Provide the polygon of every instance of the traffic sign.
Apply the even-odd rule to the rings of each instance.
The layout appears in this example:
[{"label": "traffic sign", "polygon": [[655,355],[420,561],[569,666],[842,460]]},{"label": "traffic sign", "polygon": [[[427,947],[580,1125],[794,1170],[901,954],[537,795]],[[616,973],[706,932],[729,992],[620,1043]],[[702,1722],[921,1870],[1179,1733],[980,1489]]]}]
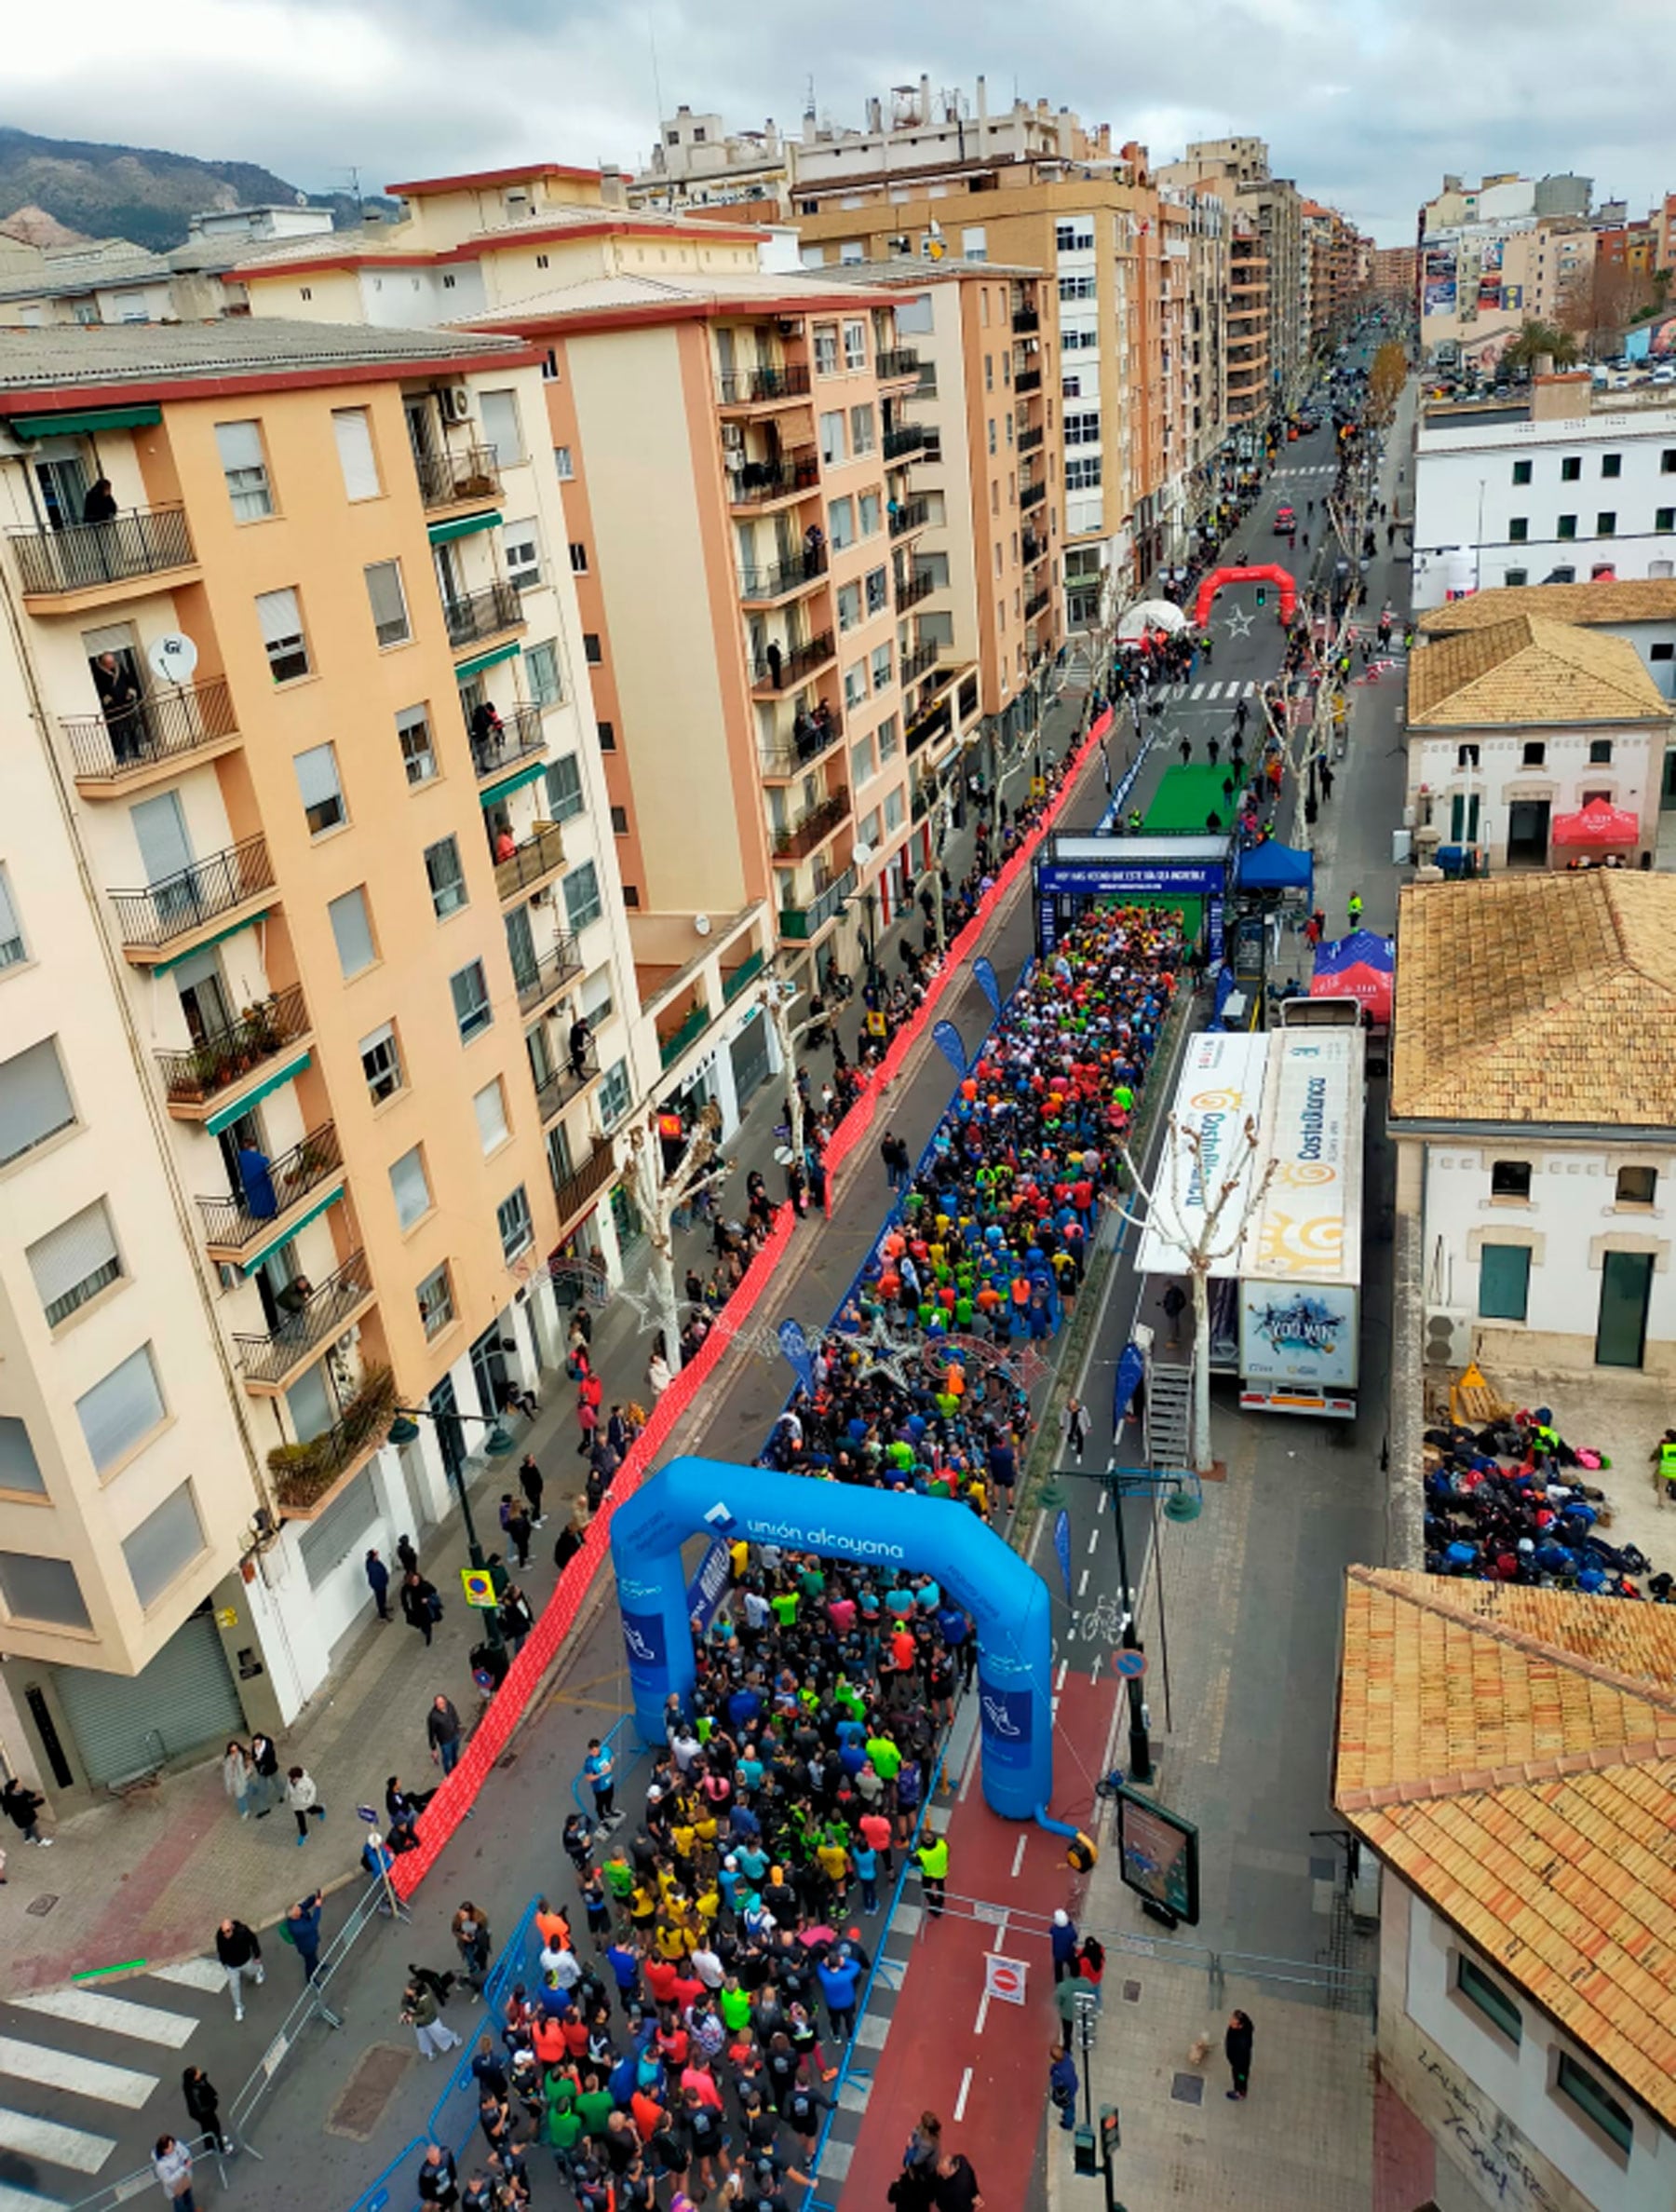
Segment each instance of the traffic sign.
[{"label": "traffic sign", "polygon": [[467,1606],[482,1609],[494,1609],[498,1603],[492,1575],[487,1568],[463,1567],[460,1571],[465,1602]]},{"label": "traffic sign", "polygon": [[1123,1649],[1115,1652],[1115,1668],[1119,1677],[1126,1679],[1138,1679],[1144,1676],[1147,1670],[1146,1653],[1139,1649]]},{"label": "traffic sign", "polygon": [[988,1997],[1021,2006],[1026,2002],[1027,1964],[1000,1957],[993,1953],[986,1953],[984,1994]]}]

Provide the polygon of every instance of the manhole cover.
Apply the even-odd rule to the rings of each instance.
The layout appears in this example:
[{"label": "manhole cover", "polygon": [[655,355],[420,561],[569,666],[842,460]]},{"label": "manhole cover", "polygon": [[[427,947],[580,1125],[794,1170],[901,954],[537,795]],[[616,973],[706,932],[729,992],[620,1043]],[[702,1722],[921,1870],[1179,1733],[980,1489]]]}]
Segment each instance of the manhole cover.
[{"label": "manhole cover", "polygon": [[37,1917],[44,1917],[50,1912],[60,1900],[58,1894],[48,1893],[40,1896],[32,1901],[25,1909],[28,1914]]},{"label": "manhole cover", "polygon": [[1196,2074],[1178,2072],[1172,2077],[1171,2100],[1196,2106],[1203,2104],[1204,2078]]},{"label": "manhole cover", "polygon": [[1122,1986],[1122,1996],[1124,2001],[1132,2003],[1139,2002],[1142,1992],[1142,1984],[1137,1980],[1130,1979],[1124,1982]]},{"label": "manhole cover", "polygon": [[362,2142],[370,2140],[379,2126],[390,2100],[415,2055],[412,2048],[378,2043],[370,2048],[353,2070],[345,2088],[324,2121],[327,2132]]}]

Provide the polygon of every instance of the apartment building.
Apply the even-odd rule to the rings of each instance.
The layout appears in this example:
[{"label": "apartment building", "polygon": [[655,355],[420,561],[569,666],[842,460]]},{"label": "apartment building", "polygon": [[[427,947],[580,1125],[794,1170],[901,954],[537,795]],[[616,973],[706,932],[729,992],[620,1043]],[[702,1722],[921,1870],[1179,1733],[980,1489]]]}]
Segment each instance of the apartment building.
[{"label": "apartment building", "polygon": [[1252,219],[1237,213],[1232,223],[1228,260],[1227,342],[1224,360],[1225,416],[1243,458],[1250,456],[1269,415],[1272,383],[1270,360],[1270,291],[1268,260],[1261,234]]},{"label": "apartment building", "polygon": [[778,1060],[754,979],[774,957],[793,978],[855,964],[912,892],[903,667],[921,712],[939,678],[939,642],[893,600],[891,581],[928,519],[912,475],[926,440],[912,413],[918,359],[896,342],[890,295],[763,270],[763,231],[737,223],[609,206],[599,172],[549,165],[391,186],[407,207],[402,224],[340,237],[330,257],[279,248],[236,271],[253,311],[376,320],[393,296],[449,322],[520,335],[543,360],[548,438],[560,482],[642,1013],[652,1027],[653,1103],[719,1104],[727,1128]]},{"label": "apartment building", "polygon": [[1302,197],[1293,183],[1272,175],[1267,143],[1257,138],[1240,137],[1189,143],[1182,159],[1161,166],[1156,174],[1160,184],[1213,192],[1250,216],[1261,235],[1268,273],[1270,317],[1269,347],[1270,413],[1284,415],[1296,407],[1304,394],[1312,357]]},{"label": "apartment building", "polygon": [[[927,819],[939,779],[963,748],[983,739],[980,773],[993,775],[997,753],[1014,748],[1040,718],[1041,685],[1063,640],[1059,556],[1044,495],[1021,509],[1018,483],[1024,468],[1043,486],[1061,480],[1063,436],[1072,420],[1043,387],[1044,369],[1058,354],[1058,298],[1038,270],[952,258],[930,263],[900,259],[846,265],[855,281],[887,290],[894,301],[897,334],[919,357],[912,411],[926,440],[915,465],[914,497],[926,507],[925,523],[898,561],[892,587],[898,609],[914,608],[920,643],[903,665],[911,819],[916,825],[915,859],[928,860],[934,826]],[[807,282],[824,283],[824,271],[810,270]]]},{"label": "apartment building", "polygon": [[1305,198],[1301,210],[1303,235],[1307,331],[1311,346],[1318,349],[1331,332],[1340,330],[1364,286],[1367,273],[1363,256],[1372,247],[1337,210]]},{"label": "apartment building", "polygon": [[784,213],[789,196],[792,150],[769,118],[762,129],[730,132],[719,113],[697,113],[683,102],[674,115],[664,119],[646,168],[626,183],[625,198],[628,208],[675,210],[750,203],[742,210],[749,216],[773,220]]},{"label": "apartment building", "polygon": [[637,1096],[630,957],[537,353],[507,338],[242,320],[0,334],[0,509],[7,522],[0,833],[0,1722],[9,1758],[58,1796],[146,1771],[245,1725],[281,1726],[320,1688],[367,1598],[360,1556],[440,1517],[463,1459],[480,1448],[506,1392],[562,1350],[547,1255],[612,1240],[588,1223],[614,1164],[610,1135]]},{"label": "apartment building", "polygon": [[1412,311],[1417,300],[1417,258],[1413,245],[1372,248],[1369,256],[1368,276],[1369,288],[1376,298]]}]

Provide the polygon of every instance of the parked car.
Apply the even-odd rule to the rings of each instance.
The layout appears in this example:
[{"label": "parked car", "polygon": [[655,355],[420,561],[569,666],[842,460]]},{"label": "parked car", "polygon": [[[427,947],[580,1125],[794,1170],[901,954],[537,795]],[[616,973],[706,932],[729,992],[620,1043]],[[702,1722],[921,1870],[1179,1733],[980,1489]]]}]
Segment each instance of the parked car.
[{"label": "parked car", "polygon": [[1294,509],[1289,505],[1282,505],[1277,509],[1273,527],[1276,535],[1283,535],[1294,531],[1296,527],[1296,519]]}]

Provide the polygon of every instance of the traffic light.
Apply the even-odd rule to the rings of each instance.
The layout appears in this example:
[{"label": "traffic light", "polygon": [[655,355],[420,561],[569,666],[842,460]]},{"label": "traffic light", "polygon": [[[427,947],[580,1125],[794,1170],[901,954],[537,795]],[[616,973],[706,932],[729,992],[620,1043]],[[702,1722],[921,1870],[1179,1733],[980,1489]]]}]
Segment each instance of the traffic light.
[{"label": "traffic light", "polygon": [[1102,2162],[1109,2167],[1121,2148],[1120,2117],[1118,2107],[1102,2106],[1100,2115],[1100,2144]]},{"label": "traffic light", "polygon": [[1094,2130],[1086,2124],[1078,2124],[1075,2131],[1074,2143],[1075,2172],[1079,2176],[1090,2178],[1096,2177],[1100,2171]]},{"label": "traffic light", "polygon": [[1266,586],[1260,584],[1256,590],[1255,598],[1256,605],[1260,610],[1265,607],[1267,594]]}]

